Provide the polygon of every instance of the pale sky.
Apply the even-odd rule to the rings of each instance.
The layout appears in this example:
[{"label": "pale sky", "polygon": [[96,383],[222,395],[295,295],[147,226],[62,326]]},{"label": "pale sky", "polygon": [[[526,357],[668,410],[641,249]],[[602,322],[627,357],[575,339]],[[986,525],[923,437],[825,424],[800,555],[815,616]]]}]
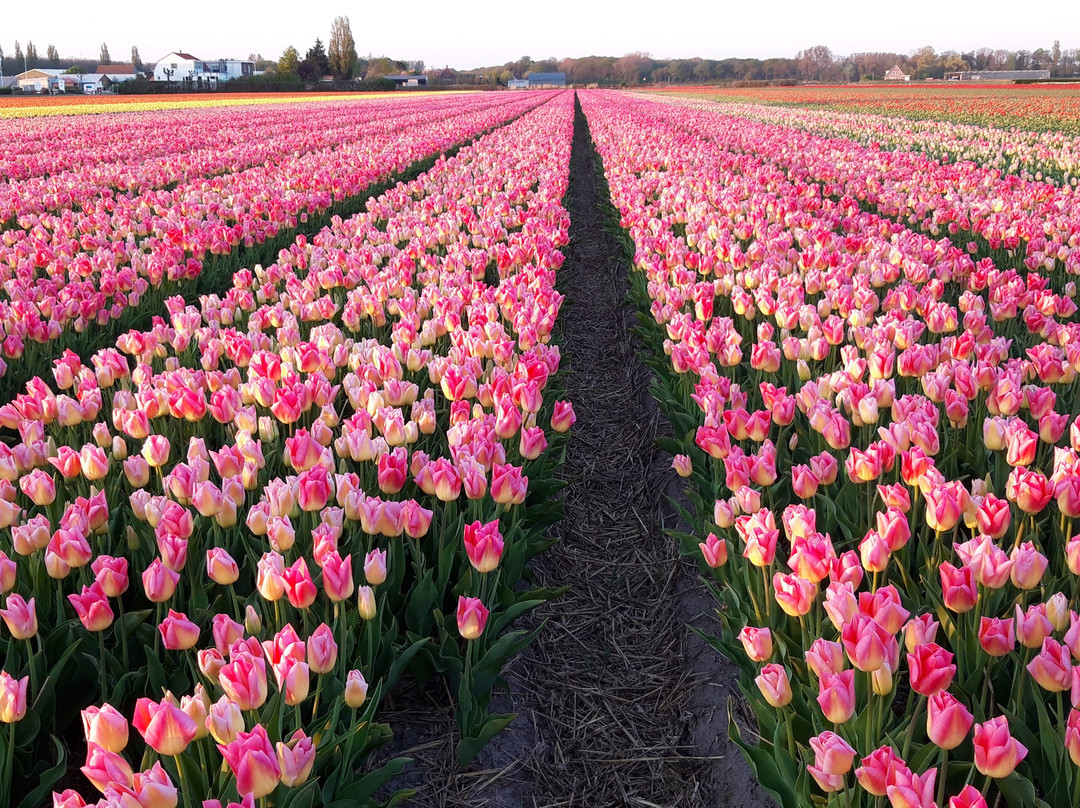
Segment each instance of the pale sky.
[{"label": "pale sky", "polygon": [[1080,48],[1080,4],[1074,0],[1046,0],[1029,6],[991,2],[924,0],[849,2],[693,0],[642,3],[580,0],[436,2],[432,0],[357,2],[353,0],[203,0],[104,0],[100,1],[7,2],[0,18],[0,44],[5,54],[4,73],[12,74],[14,41],[32,41],[43,58],[48,44],[55,44],[62,56],[97,58],[103,40],[115,61],[128,61],[132,45],[137,45],[144,63],[151,64],[173,50],[187,51],[202,59],[242,58],[253,52],[274,59],[291,43],[303,54],[318,36],[326,43],[334,16],[349,15],[359,54],[425,61],[429,69],[447,64],[460,69],[506,63],[527,54],[534,59],[610,55],[644,51],[657,58],[791,57],[804,48],[824,43],[840,56],[857,51],[907,52],[928,44],[938,49],[972,50],[981,47],[1034,50],[1059,38],[1063,49]]}]

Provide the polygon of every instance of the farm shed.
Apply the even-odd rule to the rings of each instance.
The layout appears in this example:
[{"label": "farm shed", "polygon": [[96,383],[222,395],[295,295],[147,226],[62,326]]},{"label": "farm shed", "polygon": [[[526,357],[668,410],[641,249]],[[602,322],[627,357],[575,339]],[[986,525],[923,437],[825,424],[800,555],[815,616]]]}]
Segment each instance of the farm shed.
[{"label": "farm shed", "polygon": [[413,87],[426,87],[428,84],[428,75],[387,75],[382,78],[395,82],[396,88]]},{"label": "farm shed", "polygon": [[945,75],[946,80],[965,82],[994,82],[998,81],[1035,80],[1050,79],[1050,70],[1028,70],[994,71],[962,71],[949,73]]},{"label": "farm shed", "polygon": [[561,72],[555,73],[532,73],[527,77],[529,88],[562,88],[566,86],[566,82],[565,73]]}]

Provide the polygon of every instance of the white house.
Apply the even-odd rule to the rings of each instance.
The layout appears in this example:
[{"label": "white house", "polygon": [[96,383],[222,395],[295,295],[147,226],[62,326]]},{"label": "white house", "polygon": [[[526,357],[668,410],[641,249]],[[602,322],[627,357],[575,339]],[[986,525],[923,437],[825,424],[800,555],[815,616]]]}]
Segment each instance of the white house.
[{"label": "white house", "polygon": [[154,70],[153,81],[183,82],[204,85],[212,85],[242,77],[254,76],[254,61],[225,59],[203,61],[190,54],[182,52],[171,52],[156,63]]},{"label": "white house", "polygon": [[911,79],[910,75],[904,73],[898,65],[895,65],[885,73],[884,78],[885,81],[910,81]]}]

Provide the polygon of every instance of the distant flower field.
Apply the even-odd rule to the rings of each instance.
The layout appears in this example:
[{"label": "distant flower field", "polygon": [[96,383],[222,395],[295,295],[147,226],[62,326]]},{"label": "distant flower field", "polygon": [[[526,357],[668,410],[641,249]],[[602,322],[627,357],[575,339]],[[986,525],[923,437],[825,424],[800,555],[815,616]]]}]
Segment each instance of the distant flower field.
[{"label": "distant flower field", "polygon": [[658,89],[662,94],[689,94],[700,97],[747,103],[786,105],[961,123],[994,127],[1017,127],[1030,130],[1052,129],[1080,135],[1080,85],[980,85],[938,82],[931,84],[915,84],[746,88],[709,87]]},{"label": "distant flower field", "polygon": [[63,115],[75,115],[168,110],[175,109],[191,109],[340,100],[385,96],[381,93],[336,93],[330,94],[286,93],[224,93],[202,95],[180,94],[145,96],[85,95],[80,94],[45,96],[7,96],[0,98],[0,118],[22,118]]}]

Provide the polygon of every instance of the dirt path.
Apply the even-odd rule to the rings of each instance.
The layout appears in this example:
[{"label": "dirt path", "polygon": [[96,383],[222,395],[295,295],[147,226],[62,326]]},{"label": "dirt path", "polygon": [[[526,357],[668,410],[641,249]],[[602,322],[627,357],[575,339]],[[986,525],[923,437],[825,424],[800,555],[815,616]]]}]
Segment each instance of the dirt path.
[{"label": "dirt path", "polygon": [[655,435],[666,427],[648,391],[649,371],[638,359],[630,331],[635,316],[625,301],[628,283],[620,244],[604,229],[607,189],[596,167],[585,121],[579,110],[571,166],[571,187],[566,202],[573,224],[559,288],[568,297],[560,314],[566,396],[578,412],[564,468],[566,517],[558,527],[560,541],[534,564],[538,585],[571,587],[567,594],[532,614],[528,621],[548,620],[540,637],[505,673],[511,691],[494,709],[519,713],[517,721],[486,748],[470,771],[460,772],[453,765],[452,721],[446,708],[431,703],[384,716],[397,731],[407,724],[410,746],[397,745],[394,751],[417,759],[405,779],[419,792],[409,805],[508,808],[612,808],[630,806],[670,808],[755,808],[766,805],[739,754],[727,741],[727,698],[733,673],[718,664],[716,653],[690,636],[685,623],[706,620],[712,606],[660,526],[665,514],[664,492],[679,490],[667,457],[654,446]]}]

